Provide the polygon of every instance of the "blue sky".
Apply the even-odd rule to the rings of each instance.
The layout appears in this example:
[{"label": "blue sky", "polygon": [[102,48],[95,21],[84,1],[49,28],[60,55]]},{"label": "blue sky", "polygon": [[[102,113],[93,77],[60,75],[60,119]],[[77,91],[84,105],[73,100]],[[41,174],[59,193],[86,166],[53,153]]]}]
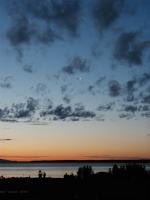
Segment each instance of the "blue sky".
[{"label": "blue sky", "polygon": [[[96,142],[97,138],[105,137],[106,132],[109,132],[110,136],[107,135],[107,140],[112,137],[113,133],[108,128],[109,124],[114,127],[117,126],[117,132],[114,137],[117,141],[119,137],[128,141],[124,153],[115,153],[114,157],[118,155],[127,156],[126,149],[132,138],[136,138],[136,132],[141,125],[141,135],[145,141],[141,145],[138,137],[137,142],[139,148],[130,150],[132,154],[137,156],[141,149],[145,144],[147,148],[141,156],[150,157],[149,141],[149,133],[150,128],[149,124],[150,112],[150,28],[149,24],[150,14],[150,4],[149,0],[135,0],[131,1],[127,0],[90,0],[86,1],[70,0],[56,0],[58,1],[46,0],[42,1],[36,0],[8,0],[6,1],[0,0],[0,92],[0,124],[1,140],[6,142],[2,145],[5,152],[6,144],[12,145],[16,140],[15,147],[20,136],[18,132],[23,125],[22,133],[22,137],[29,138],[31,133],[35,133],[40,126],[42,134],[48,135],[51,124],[54,124],[52,131],[63,122],[62,132],[66,135],[62,138],[68,138],[67,128],[73,133],[77,126],[78,134],[83,135],[83,124],[88,127],[90,123],[92,136]],[[101,155],[99,148],[98,150],[92,153],[87,152],[87,154],[92,154]],[[124,134],[121,133],[122,127],[128,127]],[[115,145],[112,139],[112,144],[106,143],[106,147]],[[61,134],[59,127],[56,134]],[[112,150],[106,154],[113,155]],[[54,144],[58,146],[57,139]],[[46,131],[43,124],[47,126]],[[82,144],[86,144],[83,139]],[[88,145],[84,148],[88,150]],[[133,122],[134,127],[130,126]],[[89,141],[91,137],[87,137]]]}]

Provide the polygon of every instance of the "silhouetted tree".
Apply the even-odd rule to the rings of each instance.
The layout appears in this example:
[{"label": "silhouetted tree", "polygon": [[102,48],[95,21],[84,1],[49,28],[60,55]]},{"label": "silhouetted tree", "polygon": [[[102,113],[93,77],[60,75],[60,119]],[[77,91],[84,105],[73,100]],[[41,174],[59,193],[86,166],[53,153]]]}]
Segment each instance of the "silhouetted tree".
[{"label": "silhouetted tree", "polygon": [[94,173],[92,169],[92,167],[87,165],[87,166],[80,167],[77,172],[77,176],[82,179],[85,179],[92,175]]},{"label": "silhouetted tree", "polygon": [[112,173],[113,175],[117,175],[118,173],[118,169],[119,169],[117,165],[118,164],[114,164],[112,169]]}]

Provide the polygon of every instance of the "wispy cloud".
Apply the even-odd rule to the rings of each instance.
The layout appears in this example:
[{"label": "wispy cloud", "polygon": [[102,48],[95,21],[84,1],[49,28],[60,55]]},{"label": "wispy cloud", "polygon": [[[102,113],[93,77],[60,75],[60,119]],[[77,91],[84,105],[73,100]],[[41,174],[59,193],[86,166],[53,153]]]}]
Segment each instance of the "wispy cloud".
[{"label": "wispy cloud", "polygon": [[12,141],[12,139],[8,138],[4,138],[6,139],[0,139],[0,142]]},{"label": "wispy cloud", "polygon": [[12,83],[13,77],[11,76],[5,76],[7,77],[3,77],[0,81],[0,87],[5,89],[9,89],[12,88]]},{"label": "wispy cloud", "polygon": [[34,70],[32,65],[24,65],[23,68],[24,71],[30,74],[31,74],[35,71]]}]

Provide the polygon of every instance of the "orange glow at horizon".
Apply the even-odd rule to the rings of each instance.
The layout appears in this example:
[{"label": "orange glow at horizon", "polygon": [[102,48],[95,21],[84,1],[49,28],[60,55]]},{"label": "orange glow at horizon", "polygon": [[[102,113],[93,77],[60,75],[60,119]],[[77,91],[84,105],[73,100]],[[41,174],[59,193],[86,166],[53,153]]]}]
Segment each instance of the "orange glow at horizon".
[{"label": "orange glow at horizon", "polygon": [[27,154],[25,153],[21,155],[19,154],[5,154],[2,156],[0,156],[0,159],[5,159],[19,161],[24,161],[41,160],[105,160],[126,159],[150,159],[150,154],[146,153],[139,152],[135,153],[120,153],[107,154],[108,152],[105,154],[96,154],[92,155],[90,154],[86,154],[86,155],[78,153],[76,154],[58,153],[58,152],[52,155],[51,154],[47,155],[38,155],[38,153],[33,155],[34,154]]},{"label": "orange glow at horizon", "polygon": [[103,124],[96,122],[71,123],[63,122],[59,122],[53,123],[47,126],[28,126],[24,124],[19,125],[17,124],[11,124],[11,129],[4,129],[6,124],[1,124],[1,138],[12,138],[12,140],[7,142],[0,142],[0,159],[5,159],[21,161],[38,160],[90,160],[127,159],[131,159],[150,158],[150,137],[146,137],[147,131],[147,127],[145,131],[146,124],[149,128],[149,123],[145,124],[134,122],[130,122],[128,121],[118,125],[117,127],[115,122],[105,122],[108,124]]}]

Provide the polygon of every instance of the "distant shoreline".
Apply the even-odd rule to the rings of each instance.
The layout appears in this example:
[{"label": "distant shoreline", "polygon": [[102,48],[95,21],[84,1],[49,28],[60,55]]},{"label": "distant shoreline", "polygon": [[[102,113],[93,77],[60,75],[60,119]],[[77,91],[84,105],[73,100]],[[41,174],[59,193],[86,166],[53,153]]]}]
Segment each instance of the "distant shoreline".
[{"label": "distant shoreline", "polygon": [[20,161],[10,160],[0,159],[0,164],[5,163],[150,163],[150,159],[135,159],[137,160],[133,159],[135,160],[128,159],[130,160],[38,160],[24,161]]}]

